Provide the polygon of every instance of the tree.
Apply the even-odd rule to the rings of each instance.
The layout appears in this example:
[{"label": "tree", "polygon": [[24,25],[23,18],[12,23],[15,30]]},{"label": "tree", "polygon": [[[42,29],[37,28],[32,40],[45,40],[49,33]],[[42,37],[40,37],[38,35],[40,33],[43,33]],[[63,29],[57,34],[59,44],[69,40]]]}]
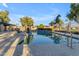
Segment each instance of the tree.
[{"label": "tree", "polygon": [[55,19],[48,24],[51,25],[51,26],[57,24],[59,28],[59,31],[61,27],[64,22],[60,19],[61,15],[57,15],[56,18],[57,19]]},{"label": "tree", "polygon": [[70,7],[70,11],[67,15],[67,17],[69,20],[70,21],[68,25],[68,30],[71,31],[71,26],[70,28],[71,24],[71,20],[72,22],[73,20],[77,22],[78,24],[79,22],[79,4],[73,3],[72,3]]},{"label": "tree", "polygon": [[56,23],[53,21],[52,21],[48,24],[51,26],[52,26]]},{"label": "tree", "polygon": [[37,27],[40,28],[44,28],[44,24],[41,24]]},{"label": "tree", "polygon": [[72,14],[72,19],[73,19],[77,22],[79,23],[79,18],[78,20],[79,16],[79,4],[75,3],[73,4],[71,4],[70,10],[70,14]]},{"label": "tree", "polygon": [[24,25],[26,30],[27,29],[26,26],[30,27],[33,26],[33,22],[34,23],[32,18],[27,16],[23,16],[25,17],[20,18],[20,21],[23,27]]},{"label": "tree", "polygon": [[73,15],[72,14],[68,14],[67,17],[69,21],[67,28],[67,31],[68,29],[70,33],[71,30],[71,22],[73,19]]},{"label": "tree", "polygon": [[59,23],[60,21],[60,19],[61,15],[57,15],[55,21],[55,23]]},{"label": "tree", "polygon": [[9,16],[8,18],[9,12],[6,10],[2,11],[0,11],[0,19],[1,19],[3,23],[8,23],[10,21]]},{"label": "tree", "polygon": [[9,16],[9,12],[6,10],[2,11],[0,11],[0,17],[1,21],[4,25],[5,29],[3,30],[6,30],[6,25],[4,24],[7,24],[10,20],[11,19],[7,16]]},{"label": "tree", "polygon": [[59,26],[59,31],[61,27],[61,26],[64,22],[60,19],[61,15],[57,15],[55,20],[55,24],[58,24]]}]

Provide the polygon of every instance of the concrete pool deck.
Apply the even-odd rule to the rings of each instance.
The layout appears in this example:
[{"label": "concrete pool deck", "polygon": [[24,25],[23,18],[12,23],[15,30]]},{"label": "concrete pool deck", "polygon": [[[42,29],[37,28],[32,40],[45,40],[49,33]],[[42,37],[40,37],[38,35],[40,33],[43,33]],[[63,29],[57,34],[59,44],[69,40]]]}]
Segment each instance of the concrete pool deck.
[{"label": "concrete pool deck", "polygon": [[71,34],[67,33],[60,32],[56,32],[54,33],[58,34],[71,37],[74,38],[79,39],[79,35],[77,34],[72,34],[72,37]]},{"label": "concrete pool deck", "polygon": [[[6,38],[0,39],[0,56],[25,56],[29,55],[29,50],[28,46],[24,45],[23,43],[19,45],[18,46],[18,42],[24,39],[24,33],[20,33],[15,35],[15,32],[10,32],[12,33],[8,32],[8,34]],[[4,33],[3,32],[3,34],[4,34]],[[6,35],[5,34],[5,36],[6,36]],[[9,36],[8,37],[8,35],[9,35]]]}]

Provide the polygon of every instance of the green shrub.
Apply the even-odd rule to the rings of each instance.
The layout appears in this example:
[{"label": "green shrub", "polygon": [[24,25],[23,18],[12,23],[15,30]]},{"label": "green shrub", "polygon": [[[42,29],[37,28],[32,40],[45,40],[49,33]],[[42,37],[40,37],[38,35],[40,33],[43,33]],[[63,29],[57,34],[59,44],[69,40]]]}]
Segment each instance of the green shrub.
[{"label": "green shrub", "polygon": [[45,25],[41,24],[37,27],[40,28],[44,28],[44,26]]}]

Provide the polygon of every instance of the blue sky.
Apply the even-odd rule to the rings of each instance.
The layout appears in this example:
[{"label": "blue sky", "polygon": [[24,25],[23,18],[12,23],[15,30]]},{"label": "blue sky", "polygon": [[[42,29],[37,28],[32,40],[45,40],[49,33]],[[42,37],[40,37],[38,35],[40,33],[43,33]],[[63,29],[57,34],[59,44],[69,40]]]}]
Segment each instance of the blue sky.
[{"label": "blue sky", "polygon": [[20,24],[20,19],[18,19],[24,16],[29,16],[33,18],[34,20],[35,25],[41,24],[42,23],[46,25],[48,25],[49,22],[55,19],[55,18],[59,13],[61,15],[61,19],[66,22],[66,16],[70,9],[70,4],[68,3],[34,3],[36,4],[32,3],[11,3],[7,4],[9,3],[5,4],[6,3],[2,4],[1,2],[0,6],[0,10],[8,10],[10,14],[9,15],[10,19],[11,19],[10,23],[16,24]]}]

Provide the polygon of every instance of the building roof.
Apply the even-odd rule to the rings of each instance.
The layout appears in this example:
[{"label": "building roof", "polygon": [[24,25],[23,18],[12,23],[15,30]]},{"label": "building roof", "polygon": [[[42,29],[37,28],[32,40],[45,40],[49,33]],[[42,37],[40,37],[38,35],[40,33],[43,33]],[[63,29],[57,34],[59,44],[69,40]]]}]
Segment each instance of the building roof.
[{"label": "building roof", "polygon": [[0,26],[2,24],[5,26],[15,26],[17,25],[6,23],[0,22]]}]

